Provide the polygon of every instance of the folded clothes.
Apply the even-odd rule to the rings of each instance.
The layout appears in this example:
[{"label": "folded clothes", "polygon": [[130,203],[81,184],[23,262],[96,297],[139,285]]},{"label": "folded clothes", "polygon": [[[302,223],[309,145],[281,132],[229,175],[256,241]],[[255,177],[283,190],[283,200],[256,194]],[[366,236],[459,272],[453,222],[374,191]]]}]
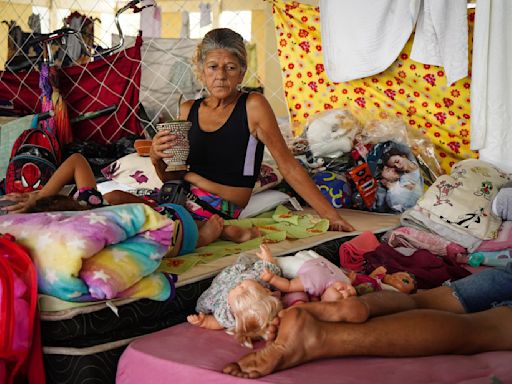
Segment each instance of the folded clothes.
[{"label": "folded clothes", "polygon": [[339,253],[341,267],[358,272],[362,270],[364,259],[364,254],[374,250],[378,247],[380,243],[373,233],[369,231],[365,231],[356,237],[344,243],[340,246]]}]

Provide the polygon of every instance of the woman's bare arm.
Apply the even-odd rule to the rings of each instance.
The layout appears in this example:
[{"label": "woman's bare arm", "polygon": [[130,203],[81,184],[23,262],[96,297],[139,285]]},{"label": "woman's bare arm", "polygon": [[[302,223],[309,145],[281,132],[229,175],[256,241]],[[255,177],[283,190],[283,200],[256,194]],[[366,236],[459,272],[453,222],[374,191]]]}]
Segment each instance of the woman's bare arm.
[{"label": "woman's bare arm", "polygon": [[330,229],[334,230],[349,231],[355,231],[354,227],[343,219],[325,197],[321,193],[300,163],[295,159],[288,148],[280,131],[274,114],[267,100],[261,94],[253,93],[248,97],[247,108],[247,112],[249,121],[249,125],[253,134],[268,147],[273,157],[276,161],[280,171],[287,182],[309,205],[313,207],[320,216],[329,220],[330,224]]}]

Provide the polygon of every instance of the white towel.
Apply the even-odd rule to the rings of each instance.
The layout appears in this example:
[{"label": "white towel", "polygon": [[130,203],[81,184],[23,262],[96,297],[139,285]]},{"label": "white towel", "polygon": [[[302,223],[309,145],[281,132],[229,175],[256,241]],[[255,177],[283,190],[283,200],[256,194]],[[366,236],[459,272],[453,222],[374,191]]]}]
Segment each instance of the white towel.
[{"label": "white towel", "polygon": [[443,66],[446,74],[446,82],[448,86],[456,81],[467,76],[468,72],[468,45],[467,0],[423,0],[420,9],[416,26],[414,41],[411,51],[411,59],[422,63]]},{"label": "white towel", "polygon": [[419,10],[420,0],[320,0],[320,13],[322,42],[324,57],[324,65],[329,79],[336,82],[342,82],[369,76],[383,71],[393,63],[409,38],[415,24]]},{"label": "white towel", "polygon": [[512,71],[512,23],[512,0],[477,0],[473,41],[473,59],[471,91],[471,149],[480,151],[480,159],[491,163],[507,172],[512,172],[512,152],[509,147],[512,142]]}]

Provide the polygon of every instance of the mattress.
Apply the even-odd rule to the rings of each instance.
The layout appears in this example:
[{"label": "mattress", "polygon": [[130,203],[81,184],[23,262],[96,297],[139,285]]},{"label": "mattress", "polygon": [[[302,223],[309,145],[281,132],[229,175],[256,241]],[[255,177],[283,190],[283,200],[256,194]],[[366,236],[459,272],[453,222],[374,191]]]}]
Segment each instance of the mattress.
[{"label": "mattress", "polygon": [[183,384],[194,383],[224,384],[237,383],[318,383],[326,384],[395,383],[421,384],[440,383],[454,384],[459,383],[510,383],[512,379],[512,351],[489,352],[469,356],[453,355],[443,355],[426,357],[408,358],[349,357],[320,360],[279,372],[257,379],[247,380],[226,375],[220,372],[226,364],[237,360],[248,352],[247,348],[240,346],[233,337],[222,331],[207,330],[184,323],[139,339],[130,344],[121,357],[117,372],[116,384],[163,383]]},{"label": "mattress", "polygon": [[[145,299],[116,301],[87,305],[54,301],[47,297],[40,300],[43,353],[47,380],[48,383],[81,383],[94,384],[114,383],[117,363],[121,355],[129,343],[144,335],[150,334],[186,321],[186,316],[194,311],[196,302],[201,293],[208,288],[214,276],[226,266],[232,264],[239,255],[231,255],[206,264],[200,264],[179,276],[176,285],[175,297],[171,300],[160,302]],[[329,232],[306,239],[288,240],[270,245],[274,255],[283,255],[290,254],[302,249],[313,249],[335,263],[339,263],[338,258],[338,251],[340,244],[365,230],[369,230],[376,233],[384,232],[399,225],[399,216],[357,211],[343,210],[342,215],[359,230],[351,233]]]}]

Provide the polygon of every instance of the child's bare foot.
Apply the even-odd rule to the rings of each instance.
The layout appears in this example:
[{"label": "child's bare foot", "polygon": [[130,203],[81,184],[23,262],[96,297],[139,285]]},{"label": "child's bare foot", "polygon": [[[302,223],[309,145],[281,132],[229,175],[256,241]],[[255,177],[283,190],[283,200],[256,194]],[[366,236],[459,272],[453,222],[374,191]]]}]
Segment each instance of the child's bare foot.
[{"label": "child's bare foot", "polygon": [[237,243],[241,243],[261,236],[260,230],[256,227],[246,228],[233,225],[228,225],[223,228],[221,236],[223,240],[232,241]]},{"label": "child's bare foot", "polygon": [[317,357],[316,354],[321,351],[320,347],[327,336],[317,324],[317,321],[308,313],[302,309],[294,307],[280,313],[281,323],[278,335],[274,342],[269,342],[264,348],[246,355],[237,362],[231,363],[224,367],[223,372],[234,376],[248,378],[255,378],[270,374],[272,372],[295,366],[304,362],[309,361]]},{"label": "child's bare foot", "polygon": [[[362,300],[357,297],[348,297],[348,298],[333,302],[325,302],[320,301],[294,304],[293,307],[297,307],[307,312],[318,320],[329,322],[334,322],[361,323],[366,321],[369,317],[369,310],[367,304]],[[271,341],[275,340],[277,334],[280,326],[280,322],[281,312],[280,316],[276,316],[267,328],[265,335],[265,341]]]},{"label": "child's bare foot", "polygon": [[223,231],[224,223],[223,219],[217,215],[213,215],[205,222],[199,224],[198,226],[199,236],[198,241],[196,246],[197,248],[205,246],[218,239]]},{"label": "child's bare foot", "polygon": [[338,322],[361,323],[366,321],[369,317],[369,309],[366,303],[356,296],[350,296],[350,297],[336,301],[331,302],[327,301],[311,302],[297,305],[319,320],[329,322]]}]

